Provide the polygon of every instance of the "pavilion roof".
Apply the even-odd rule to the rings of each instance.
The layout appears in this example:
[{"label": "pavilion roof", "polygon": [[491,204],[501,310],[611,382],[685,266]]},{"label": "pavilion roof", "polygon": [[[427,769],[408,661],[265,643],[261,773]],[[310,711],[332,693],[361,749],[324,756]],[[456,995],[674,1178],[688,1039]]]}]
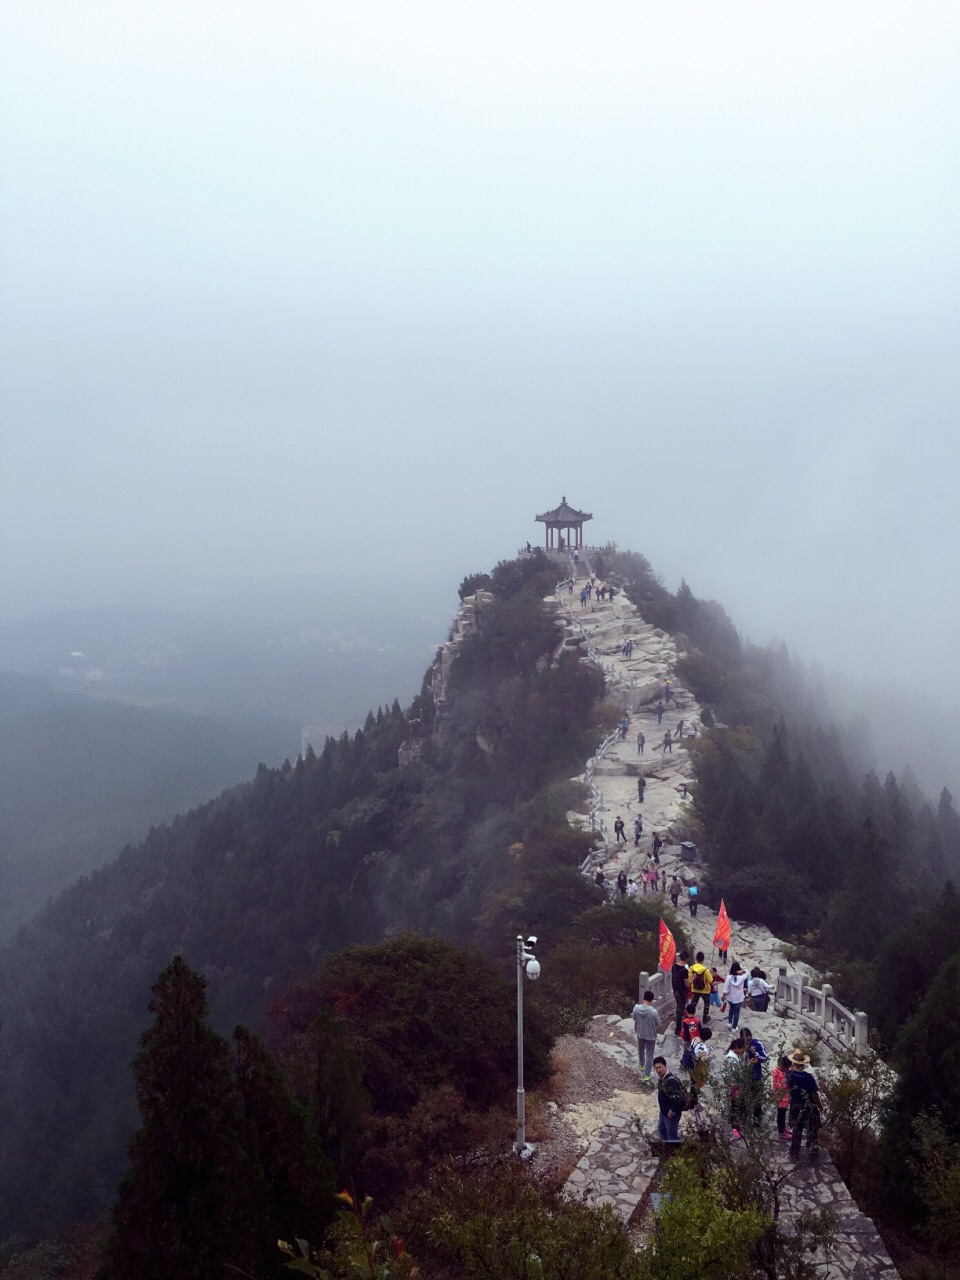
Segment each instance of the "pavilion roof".
[{"label": "pavilion roof", "polygon": [[556,508],[536,516],[536,521],[552,524],[556,523],[560,524],[575,523],[592,519],[592,513],[581,511],[569,506],[564,495],[560,505]]}]

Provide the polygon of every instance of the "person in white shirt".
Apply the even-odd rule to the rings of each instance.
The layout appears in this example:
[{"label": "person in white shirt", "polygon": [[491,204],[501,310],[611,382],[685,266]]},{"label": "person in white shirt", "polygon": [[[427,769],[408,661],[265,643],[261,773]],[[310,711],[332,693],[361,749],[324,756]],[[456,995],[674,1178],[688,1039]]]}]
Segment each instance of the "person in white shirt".
[{"label": "person in white shirt", "polygon": [[723,991],[728,1007],[727,1019],[731,1028],[735,1030],[738,1028],[740,1015],[745,996],[746,976],[738,962],[734,962],[731,967],[730,973],[725,981]]},{"label": "person in white shirt", "polygon": [[767,1009],[769,1002],[769,996],[774,987],[766,980],[763,971],[756,967],[752,971],[746,985],[747,996],[749,997],[752,1009],[763,1012]]}]

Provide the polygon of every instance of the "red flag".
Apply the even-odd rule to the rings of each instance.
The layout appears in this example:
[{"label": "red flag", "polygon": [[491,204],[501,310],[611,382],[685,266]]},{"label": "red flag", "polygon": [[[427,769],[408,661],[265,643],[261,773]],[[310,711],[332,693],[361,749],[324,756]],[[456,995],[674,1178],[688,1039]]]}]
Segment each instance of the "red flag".
[{"label": "red flag", "polygon": [[666,972],[670,970],[674,962],[677,950],[675,941],[672,933],[666,925],[662,918],[660,918],[659,926],[659,967]]},{"label": "red flag", "polygon": [[731,934],[731,927],[724,901],[721,900],[713,942],[715,947],[719,950],[725,952],[729,949]]}]

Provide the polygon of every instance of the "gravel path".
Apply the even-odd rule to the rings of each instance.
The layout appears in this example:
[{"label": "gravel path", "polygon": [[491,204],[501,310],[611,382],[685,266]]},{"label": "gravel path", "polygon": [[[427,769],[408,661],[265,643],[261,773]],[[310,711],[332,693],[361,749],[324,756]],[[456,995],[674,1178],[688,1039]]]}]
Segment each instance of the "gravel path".
[{"label": "gravel path", "polygon": [[551,1082],[539,1091],[534,1130],[536,1153],[532,1168],[537,1178],[554,1185],[562,1185],[588,1146],[593,1132],[601,1127],[612,1108],[623,1102],[638,1102],[645,1095],[638,1092],[638,1073],[622,1065],[598,1047],[598,1042],[609,1038],[606,1021],[590,1021],[583,1036],[564,1035],[556,1041],[551,1057],[555,1073]]}]

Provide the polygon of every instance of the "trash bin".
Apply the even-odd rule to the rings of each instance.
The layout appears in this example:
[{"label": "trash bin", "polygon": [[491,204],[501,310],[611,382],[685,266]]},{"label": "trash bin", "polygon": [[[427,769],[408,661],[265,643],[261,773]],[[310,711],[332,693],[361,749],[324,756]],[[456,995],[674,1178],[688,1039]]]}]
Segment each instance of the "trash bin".
[{"label": "trash bin", "polygon": [[693,842],[687,841],[682,841],[679,846],[682,852],[682,856],[687,860],[692,862],[697,860],[697,847]]}]

